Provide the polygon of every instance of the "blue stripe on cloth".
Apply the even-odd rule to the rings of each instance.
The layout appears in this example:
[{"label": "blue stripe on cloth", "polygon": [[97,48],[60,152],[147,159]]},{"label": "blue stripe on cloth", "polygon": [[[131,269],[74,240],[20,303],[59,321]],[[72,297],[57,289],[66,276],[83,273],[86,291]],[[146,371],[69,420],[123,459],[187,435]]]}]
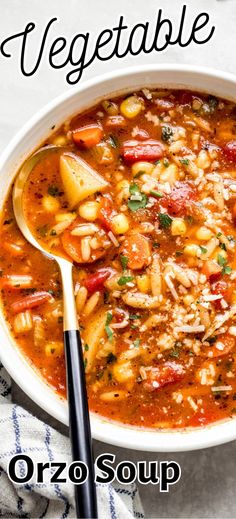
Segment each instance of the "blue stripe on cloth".
[{"label": "blue stripe on cloth", "polygon": [[109,498],[109,502],[111,517],[111,519],[117,519],[117,515],[116,514],[114,498],[113,494],[113,490],[111,486],[109,484],[108,488]]},{"label": "blue stripe on cloth", "polygon": [[[32,419],[32,417],[34,420],[34,417],[33,417],[28,413],[26,414],[18,414],[18,419],[25,418]],[[12,419],[8,417],[6,418],[0,419],[0,423],[5,423],[9,421],[12,421]]]},{"label": "blue stripe on cloth", "polygon": [[[71,507],[67,499],[62,492],[60,487],[59,485],[54,483],[53,486],[54,486],[55,494],[63,501],[65,505],[65,509],[61,517],[61,519],[66,519],[68,516],[69,511]],[[49,462],[50,461],[54,461],[54,458],[53,453],[50,446],[51,436],[51,431],[50,427],[46,424],[44,424],[46,432],[45,439],[45,444],[48,455]]]},{"label": "blue stripe on cloth", "polygon": [[[20,428],[17,413],[17,405],[14,405],[12,411],[12,415],[13,427],[15,434],[15,445],[16,453],[18,454],[22,453],[20,438]],[[23,501],[21,497],[18,497],[17,507],[18,511],[22,518],[27,518],[29,514],[24,514],[23,507]],[[26,475],[25,474],[24,462],[22,460],[19,465],[20,471],[20,475],[22,478]]]}]

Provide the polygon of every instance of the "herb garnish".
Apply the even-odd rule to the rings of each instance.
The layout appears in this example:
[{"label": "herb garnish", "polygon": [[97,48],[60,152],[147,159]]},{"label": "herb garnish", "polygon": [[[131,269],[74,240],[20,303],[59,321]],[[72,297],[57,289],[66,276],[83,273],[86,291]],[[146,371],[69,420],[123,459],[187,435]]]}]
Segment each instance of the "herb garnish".
[{"label": "herb garnish", "polygon": [[126,270],[128,262],[129,262],[129,258],[127,256],[121,255],[120,258],[121,263],[123,271],[124,270]]},{"label": "herb garnish", "polygon": [[132,276],[121,276],[118,281],[118,285],[122,286],[133,280],[135,278]]},{"label": "herb garnish", "polygon": [[166,125],[162,127],[162,130],[161,137],[164,142],[170,142],[172,139],[173,135],[173,131],[171,127],[167,125]]},{"label": "herb garnish", "polygon": [[109,340],[111,341],[113,337],[113,332],[109,325],[110,325],[111,321],[113,317],[112,313],[111,312],[107,312],[107,315],[105,325],[105,330],[107,334]]},{"label": "herb garnish", "polygon": [[161,228],[165,229],[170,227],[171,224],[173,220],[167,213],[159,213],[158,216],[159,216],[159,220]]},{"label": "herb garnish", "polygon": [[190,163],[189,159],[185,158],[181,158],[183,159],[180,159],[180,163],[183,165],[187,165],[185,166],[189,165],[189,161]]},{"label": "herb garnish", "polygon": [[147,204],[147,196],[140,191],[139,186],[135,183],[131,183],[129,189],[129,193],[130,191],[131,196],[128,202],[128,208],[133,212],[134,212],[142,208],[145,208]]}]

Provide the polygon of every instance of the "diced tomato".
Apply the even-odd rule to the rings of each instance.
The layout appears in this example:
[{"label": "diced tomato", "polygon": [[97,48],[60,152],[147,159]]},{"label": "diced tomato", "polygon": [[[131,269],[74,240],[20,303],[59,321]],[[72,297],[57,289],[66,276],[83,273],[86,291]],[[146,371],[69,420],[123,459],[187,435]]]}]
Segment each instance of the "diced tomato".
[{"label": "diced tomato", "polygon": [[36,292],[30,295],[26,296],[11,304],[11,308],[14,314],[15,313],[19,313],[32,308],[36,307],[45,303],[51,299],[52,299],[52,296],[48,293],[50,292],[43,291],[39,291],[41,292]]},{"label": "diced tomato", "polygon": [[146,161],[154,161],[162,158],[164,154],[164,146],[158,141],[153,139],[149,139],[142,142],[135,140],[130,140],[123,143],[122,155],[124,160],[127,164],[131,164],[137,161],[145,160]]},{"label": "diced tomato", "polygon": [[179,216],[189,215],[192,214],[192,206],[191,208],[192,203],[196,201],[197,197],[196,192],[190,184],[186,183],[182,183],[178,188],[178,186],[172,189],[171,193],[162,199],[161,200],[162,205],[167,208],[167,212],[174,216],[178,215]]},{"label": "diced tomato", "polygon": [[213,346],[209,348],[210,353],[212,354],[208,356],[211,358],[220,357],[228,354],[235,346],[235,337],[227,333],[223,334],[220,334],[217,339]]},{"label": "diced tomato", "polygon": [[206,276],[208,280],[212,283],[219,279],[222,275],[222,269],[216,262],[212,260],[209,260],[205,262],[202,269],[202,273]]},{"label": "diced tomato", "polygon": [[94,146],[100,142],[103,136],[103,132],[102,128],[98,125],[88,125],[75,130],[72,132],[72,136],[74,141],[79,147],[84,148],[90,148]]},{"label": "diced tomato", "polygon": [[122,245],[121,250],[121,254],[129,259],[127,267],[134,270],[137,269],[141,269],[147,266],[150,262],[151,250],[149,241],[146,237],[139,233],[134,233],[136,234],[131,234],[127,236]]},{"label": "diced tomato", "polygon": [[234,164],[236,164],[236,140],[231,140],[224,145],[222,149],[224,155],[228,161]]},{"label": "diced tomato", "polygon": [[151,368],[151,370],[146,372],[147,374],[147,378],[144,382],[144,386],[146,390],[150,391],[154,391],[159,389],[167,385],[175,383],[181,380],[185,376],[185,371],[182,365],[175,362],[168,361],[159,366]]},{"label": "diced tomato", "polygon": [[94,292],[102,290],[104,287],[104,282],[111,276],[113,272],[111,268],[103,268],[101,269],[100,269],[95,273],[88,276],[85,281],[84,284],[90,294],[94,293]]},{"label": "diced tomato", "polygon": [[112,201],[110,197],[104,197],[101,199],[100,206],[99,215],[98,217],[104,230],[108,232],[111,231],[112,227],[111,221],[113,216],[115,215],[115,211],[114,210]]},{"label": "diced tomato", "polygon": [[0,288],[3,289],[20,290],[26,288],[31,288],[32,286],[33,280],[32,276],[28,275],[15,275],[11,274],[13,275],[6,275],[1,277],[3,278],[0,278]]},{"label": "diced tomato", "polygon": [[[229,289],[227,281],[221,280],[220,281],[214,282],[211,287],[211,292],[215,295],[220,295],[227,301],[229,297]],[[221,302],[220,304],[221,299],[220,299],[213,301],[214,306],[219,309],[221,309]]]}]

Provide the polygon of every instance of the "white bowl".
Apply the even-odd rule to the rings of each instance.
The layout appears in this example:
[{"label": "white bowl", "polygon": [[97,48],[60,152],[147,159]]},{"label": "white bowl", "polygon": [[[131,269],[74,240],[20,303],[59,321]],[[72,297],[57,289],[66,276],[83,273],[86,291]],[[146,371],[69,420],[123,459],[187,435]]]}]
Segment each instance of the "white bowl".
[{"label": "white bowl", "polygon": [[[156,66],[144,66],[136,68],[130,68],[98,77],[80,85],[76,88],[59,97],[34,116],[22,129],[9,145],[0,158],[0,184],[1,188],[0,203],[1,207],[14,177],[21,163],[50,134],[52,127],[58,128],[66,119],[96,103],[100,99],[106,96],[135,90],[144,87],[155,87],[186,88],[198,91],[203,91],[236,101],[236,77],[227,73],[201,68],[171,64]],[[236,439],[236,422],[232,419],[199,428],[173,431],[159,431],[143,429],[124,425],[110,421],[91,413],[91,422],[92,434],[95,439],[115,445],[134,449],[152,451],[177,451],[194,450],[224,443]],[[58,397],[52,389],[36,372],[16,346],[1,312],[0,313],[0,357],[7,370],[16,382],[34,401],[51,415],[68,426],[68,410],[66,401]]]}]

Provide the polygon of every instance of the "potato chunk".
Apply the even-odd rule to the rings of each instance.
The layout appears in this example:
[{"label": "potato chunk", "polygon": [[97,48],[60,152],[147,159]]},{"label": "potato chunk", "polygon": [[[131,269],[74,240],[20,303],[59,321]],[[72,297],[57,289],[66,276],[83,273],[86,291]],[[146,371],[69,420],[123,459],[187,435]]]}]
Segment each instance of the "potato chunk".
[{"label": "potato chunk", "polygon": [[98,191],[103,191],[109,184],[94,170],[84,161],[79,157],[71,153],[63,153],[60,158],[60,172],[66,196],[70,205],[71,210],[72,209],[77,206],[79,202]]}]

